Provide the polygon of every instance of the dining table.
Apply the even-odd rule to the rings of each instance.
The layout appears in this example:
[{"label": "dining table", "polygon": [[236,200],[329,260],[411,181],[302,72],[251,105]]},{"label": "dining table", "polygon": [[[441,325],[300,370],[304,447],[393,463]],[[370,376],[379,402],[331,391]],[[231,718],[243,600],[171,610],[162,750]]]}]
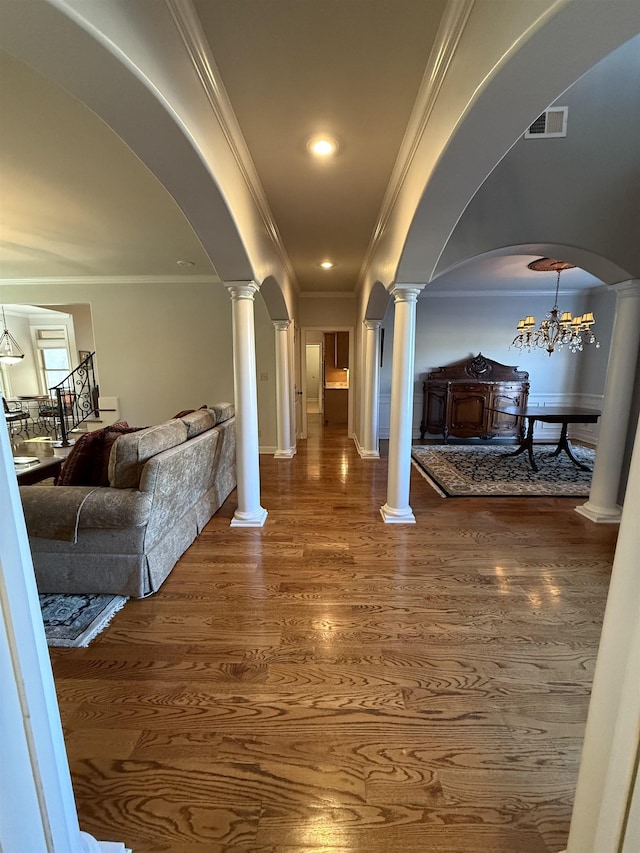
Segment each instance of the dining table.
[{"label": "dining table", "polygon": [[519,446],[513,453],[505,454],[507,456],[516,456],[526,451],[533,472],[538,472],[539,468],[533,456],[534,426],[536,422],[552,424],[561,424],[561,433],[552,456],[558,456],[562,451],[568,456],[572,463],[582,470],[591,470],[575,457],[567,434],[569,424],[582,423],[596,423],[601,414],[599,410],[572,405],[529,405],[522,407],[507,406],[503,407],[492,407],[492,411],[520,418],[526,419],[527,423],[526,432]]}]

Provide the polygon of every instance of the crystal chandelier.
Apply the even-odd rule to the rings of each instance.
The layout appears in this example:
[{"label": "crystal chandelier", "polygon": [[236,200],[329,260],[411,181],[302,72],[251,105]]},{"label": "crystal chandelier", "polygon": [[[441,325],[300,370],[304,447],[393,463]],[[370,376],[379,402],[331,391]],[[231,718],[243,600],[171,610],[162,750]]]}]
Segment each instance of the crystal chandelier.
[{"label": "crystal chandelier", "polygon": [[5,317],[4,306],[2,310],[3,326],[4,330],[0,338],[0,363],[11,364],[19,363],[24,357],[24,353],[8,330]]},{"label": "crystal chandelier", "polygon": [[511,347],[529,352],[538,348],[544,348],[550,356],[557,348],[558,352],[566,345],[571,352],[582,351],[585,344],[595,344],[595,348],[601,347],[591,328],[595,322],[593,312],[588,312],[580,316],[572,317],[571,312],[561,312],[558,306],[558,297],[561,271],[565,269],[574,268],[572,264],[548,258],[543,258],[528,265],[530,269],[541,271],[556,270],[557,278],[554,305],[536,330],[535,319],[531,314],[518,322],[516,336],[512,342]]}]

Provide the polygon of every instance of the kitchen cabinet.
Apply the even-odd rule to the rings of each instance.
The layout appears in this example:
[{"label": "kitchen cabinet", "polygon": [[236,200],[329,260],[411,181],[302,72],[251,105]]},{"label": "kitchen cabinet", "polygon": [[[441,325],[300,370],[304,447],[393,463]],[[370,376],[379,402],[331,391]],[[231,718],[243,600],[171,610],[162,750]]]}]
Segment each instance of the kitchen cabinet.
[{"label": "kitchen cabinet", "polygon": [[349,365],[349,336],[348,332],[328,332],[324,334],[325,346],[325,364],[330,367],[336,369],[348,369]]},{"label": "kitchen cabinet", "polygon": [[348,420],[348,388],[325,388],[324,393],[324,420],[325,424],[347,424]]}]

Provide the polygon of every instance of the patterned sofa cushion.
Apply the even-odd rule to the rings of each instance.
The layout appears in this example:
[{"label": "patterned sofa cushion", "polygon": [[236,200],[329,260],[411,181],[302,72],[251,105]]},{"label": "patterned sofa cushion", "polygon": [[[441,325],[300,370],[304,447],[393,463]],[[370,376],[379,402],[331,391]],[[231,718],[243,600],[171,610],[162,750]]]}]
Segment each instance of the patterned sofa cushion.
[{"label": "patterned sofa cushion", "polygon": [[208,407],[208,411],[213,415],[215,422],[215,426],[226,421],[233,417],[235,413],[234,404],[229,402],[221,402]]},{"label": "patterned sofa cushion", "polygon": [[109,461],[109,486],[116,488],[138,488],[143,465],[150,458],[165,450],[183,443],[187,438],[187,427],[182,420],[174,419],[158,425],[141,430],[135,433],[119,436],[113,445]]},{"label": "patterned sofa cushion", "polygon": [[216,425],[215,418],[209,410],[205,409],[199,409],[180,416],[180,420],[184,423],[187,429],[187,439],[190,439],[212,428]]}]

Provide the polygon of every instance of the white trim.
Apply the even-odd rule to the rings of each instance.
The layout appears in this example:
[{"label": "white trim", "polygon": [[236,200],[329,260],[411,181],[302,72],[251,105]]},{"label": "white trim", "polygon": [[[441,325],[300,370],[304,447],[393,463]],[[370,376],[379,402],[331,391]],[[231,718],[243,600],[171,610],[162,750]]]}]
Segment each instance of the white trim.
[{"label": "white trim", "polygon": [[362,283],[392,214],[417,151],[446,75],[476,0],[448,0],[428,61],[407,127],[380,209],[369,245],[359,272],[358,282]]},{"label": "white trim", "polygon": [[223,133],[264,226],[290,281],[299,294],[300,290],[293,266],[286,251],[260,179],[224,85],[199,19],[190,0],[165,0],[166,4],[218,123]]},{"label": "white trim", "polygon": [[[555,295],[555,290],[513,289],[490,289],[458,290],[453,289],[439,290],[431,289],[428,283],[420,295],[419,299],[430,298],[483,298],[524,297],[528,298],[545,297],[553,299]],[[559,291],[559,299],[565,296],[574,296],[608,291],[612,288],[605,284],[599,285],[593,287],[571,288],[566,287]],[[431,281],[437,281],[437,277]]]},{"label": "white trim", "polygon": [[[0,846],[8,850],[7,843],[15,845],[13,849],[29,849],[56,850],[80,853],[82,846],[52,671],[40,609],[30,549],[16,478],[4,412],[0,416],[0,607],[2,614],[0,640],[3,662],[8,664],[14,686],[6,691],[7,708],[3,710],[3,719],[10,723],[3,732],[3,738],[10,740],[21,760],[11,762],[11,784],[3,794],[6,809],[20,813],[24,847],[18,848],[13,826],[5,822],[0,827]],[[26,803],[30,805],[30,814],[22,813]]]},{"label": "white trim", "polygon": [[132,275],[68,276],[29,278],[5,278],[0,282],[0,286],[37,286],[45,284],[50,285],[103,285],[110,286],[120,284],[158,284],[179,285],[183,286],[190,283],[203,284],[222,284],[221,279],[215,274],[199,274],[197,275]]},{"label": "white trim", "polygon": [[379,459],[380,455],[378,451],[367,451],[362,448],[358,440],[358,436],[354,434],[352,437],[357,451],[360,457],[365,460],[372,459]]}]

